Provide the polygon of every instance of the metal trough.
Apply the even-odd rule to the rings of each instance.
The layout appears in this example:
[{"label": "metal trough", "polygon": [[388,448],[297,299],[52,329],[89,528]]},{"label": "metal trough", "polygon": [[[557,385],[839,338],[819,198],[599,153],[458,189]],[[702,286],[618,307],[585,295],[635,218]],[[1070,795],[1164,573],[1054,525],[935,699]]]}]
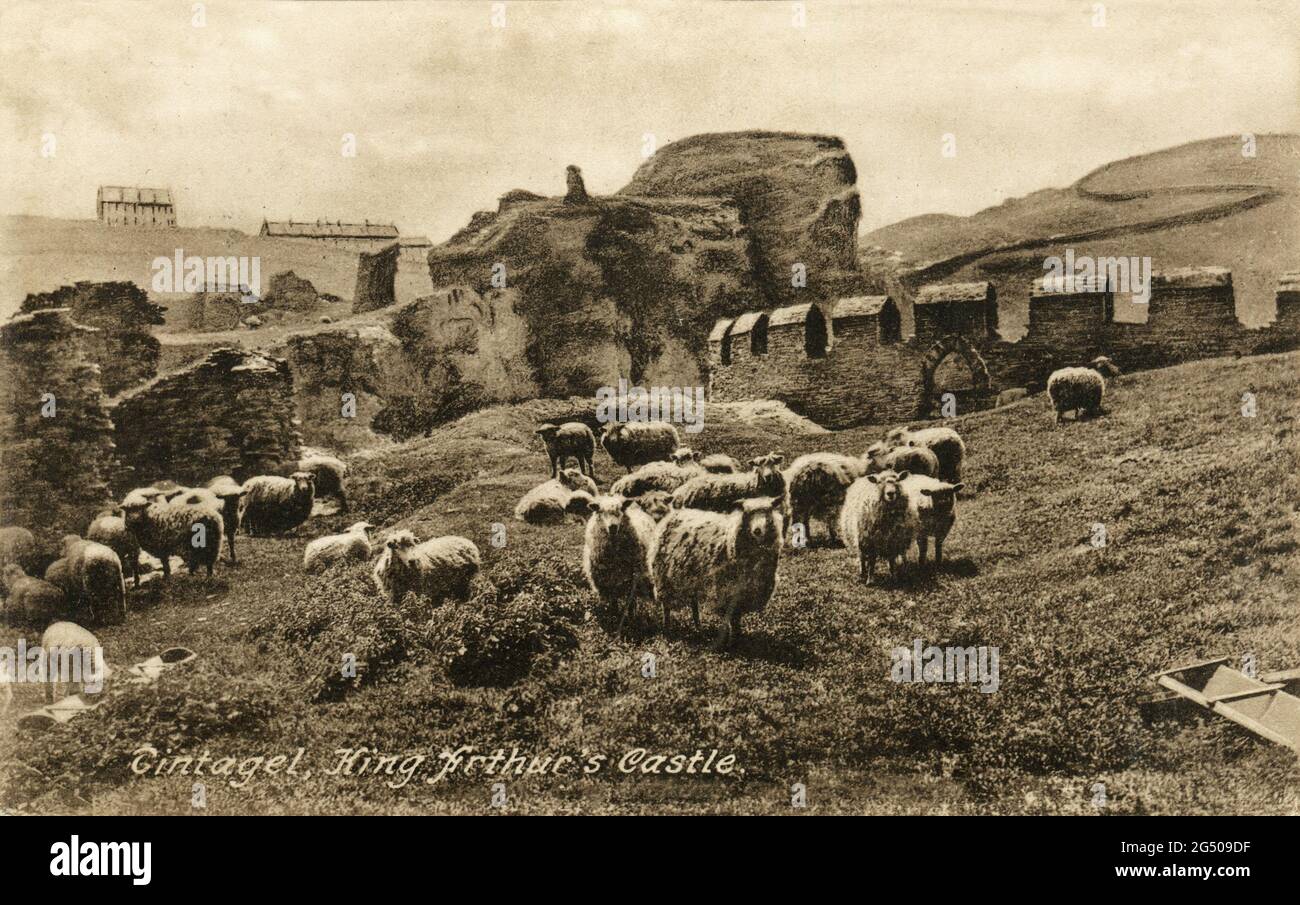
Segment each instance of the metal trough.
[{"label": "metal trough", "polygon": [[1287,689],[1293,687],[1298,676],[1296,670],[1267,674],[1256,680],[1227,665],[1231,658],[1219,658],[1191,664],[1158,673],[1153,678],[1162,686],[1178,696],[1228,719],[1271,741],[1285,746],[1300,754],[1300,698]]}]

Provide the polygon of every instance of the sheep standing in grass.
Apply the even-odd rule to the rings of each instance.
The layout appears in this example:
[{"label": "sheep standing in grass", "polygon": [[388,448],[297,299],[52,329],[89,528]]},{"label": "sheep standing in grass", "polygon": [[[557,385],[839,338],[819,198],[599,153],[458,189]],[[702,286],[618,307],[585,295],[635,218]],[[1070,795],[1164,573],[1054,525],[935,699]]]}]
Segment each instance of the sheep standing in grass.
[{"label": "sheep standing in grass", "polygon": [[673,493],[673,508],[687,508],[728,513],[740,500],[756,497],[772,497],[784,503],[787,483],[779,465],[785,460],[781,454],[771,453],[751,460],[751,471],[737,474],[703,474],[690,479]]},{"label": "sheep standing in grass", "polygon": [[43,631],[40,647],[46,673],[46,703],[53,703],[55,698],[55,688],[61,676],[65,682],[67,694],[73,694],[73,685],[78,685],[80,691],[85,689],[87,678],[97,684],[109,677],[109,669],[104,662],[100,642],[91,632],[72,622],[55,622]]},{"label": "sheep standing in grass", "polygon": [[866,472],[866,463],[860,459],[833,453],[814,453],[798,457],[784,472],[787,489],[786,497],[791,526],[802,525],[810,541],[812,536],[811,521],[814,517],[824,524],[832,542],[837,538],[839,513],[849,486]]},{"label": "sheep standing in grass", "polygon": [[98,542],[112,549],[118,556],[126,573],[130,574],[135,588],[139,587],[140,579],[139,558],[140,548],[138,540],[128,527],[120,509],[101,513],[90,525],[86,536],[88,540]]},{"label": "sheep standing in grass", "polygon": [[556,477],[558,472],[564,465],[564,460],[570,457],[578,459],[580,473],[594,478],[594,467],[593,462],[595,443],[595,435],[585,423],[570,421],[558,426],[548,423],[542,425],[535,431],[545,444],[551,467],[551,478]]},{"label": "sheep standing in grass", "polygon": [[341,534],[325,536],[312,541],[304,548],[303,565],[306,572],[315,573],[323,571],[338,562],[346,560],[365,562],[370,558],[372,550],[369,532],[374,526],[367,522],[363,521],[354,524]]},{"label": "sheep standing in grass", "polygon": [[698,628],[700,607],[721,617],[722,623],[715,647],[721,649],[733,643],[741,634],[740,618],[743,613],[762,611],[775,589],[780,552],[783,542],[783,521],[778,500],[768,497],[740,500],[731,512],[724,514],[691,509],[674,509],[655,529],[649,552],[650,570],[656,599],[663,611],[663,628],[667,632],[669,611],[683,605],[691,608],[694,623]]},{"label": "sheep standing in grass", "polygon": [[1058,369],[1051,374],[1047,383],[1047,394],[1053,405],[1056,423],[1061,424],[1067,412],[1073,412],[1076,420],[1085,417],[1092,417],[1102,413],[1102,401],[1105,391],[1105,378],[1102,372],[1114,367],[1108,358],[1101,357],[1095,359],[1090,367],[1073,367]]},{"label": "sheep standing in grass", "polygon": [[346,464],[336,457],[324,454],[314,454],[299,460],[297,467],[298,471],[312,474],[315,479],[315,494],[317,498],[332,497],[338,501],[340,513],[347,512],[349,507],[344,487],[344,481],[347,470]]},{"label": "sheep standing in grass", "polygon": [[641,509],[636,500],[611,495],[599,497],[589,503],[583,555],[583,572],[592,589],[605,605],[622,605],[617,630],[620,634],[634,609],[637,596],[652,596],[653,588],[648,569],[649,548],[656,526],[654,520]]},{"label": "sheep standing in grass", "polygon": [[52,622],[67,615],[67,599],[62,589],[42,579],[28,576],[19,563],[10,563],[4,566],[2,575],[8,595],[3,605],[4,621],[8,624],[43,628]]},{"label": "sheep standing in grass", "polygon": [[88,612],[93,620],[99,623],[123,623],[126,619],[126,594],[121,560],[112,549],[101,543],[81,539],[73,535],[64,538],[63,558],[68,564],[73,598],[78,610]]},{"label": "sheep standing in grass", "polygon": [[442,536],[420,543],[410,530],[400,530],[389,537],[382,552],[373,569],[373,578],[381,593],[385,593],[392,604],[399,604],[409,591],[430,599],[435,606],[450,598],[465,600],[470,596],[471,582],[479,570],[481,562],[480,551],[472,541],[460,536]]},{"label": "sheep standing in grass", "polygon": [[206,486],[221,502],[224,534],[230,562],[236,563],[235,543],[236,535],[240,526],[240,503],[245,493],[243,486],[226,474],[210,480]]},{"label": "sheep standing in grass", "polygon": [[600,441],[602,446],[617,465],[624,467],[630,472],[635,468],[653,461],[670,460],[674,451],[680,446],[680,437],[674,425],[664,422],[610,422],[605,424]]},{"label": "sheep standing in grass", "polygon": [[665,491],[671,493],[692,478],[706,473],[704,469],[690,457],[686,457],[680,462],[661,461],[651,462],[620,478],[613,483],[610,490],[611,494],[627,497],[637,497],[652,491]]},{"label": "sheep standing in grass", "polygon": [[39,562],[39,552],[35,538],[31,531],[20,526],[8,526],[0,529],[0,569],[9,564],[18,564],[26,571],[35,570]]},{"label": "sheep standing in grass", "polygon": [[288,532],[303,524],[311,514],[315,495],[315,476],[308,472],[298,471],[288,478],[270,475],[262,475],[251,478],[243,484],[244,495],[240,504],[240,523],[249,535],[268,535]]},{"label": "sheep standing in grass", "polygon": [[191,574],[200,566],[205,566],[209,577],[218,558],[224,529],[221,500],[210,490],[190,488],[174,495],[170,500],[152,488],[130,492],[122,502],[126,525],[134,534],[142,549],[161,561],[164,579],[171,577],[170,556],[181,556]]},{"label": "sheep standing in grass", "polygon": [[876,558],[883,557],[888,562],[891,578],[897,579],[899,567],[917,534],[916,521],[909,504],[909,499],[901,483],[908,477],[907,473],[887,471],[865,476],[855,481],[848,491],[840,516],[840,532],[847,549],[858,558],[859,574],[869,585],[874,579]]},{"label": "sheep standing in grass", "polygon": [[911,475],[901,482],[908,499],[912,518],[915,523],[920,566],[925,567],[927,556],[928,538],[934,538],[934,563],[936,567],[942,564],[943,544],[955,522],[955,509],[956,495],[962,488],[962,484],[951,484],[923,475]]},{"label": "sheep standing in grass", "polygon": [[965,445],[958,433],[952,429],[944,426],[914,430],[899,428],[892,430],[886,434],[885,441],[890,447],[911,446],[929,449],[937,457],[939,469],[936,476],[946,481],[954,483],[960,480],[962,466],[966,452]]},{"label": "sheep standing in grass", "polygon": [[865,455],[869,463],[867,469],[868,473],[879,473],[887,470],[902,471],[930,476],[934,476],[938,473],[940,466],[937,456],[929,448],[913,445],[892,447],[884,443],[877,443],[869,447]]}]

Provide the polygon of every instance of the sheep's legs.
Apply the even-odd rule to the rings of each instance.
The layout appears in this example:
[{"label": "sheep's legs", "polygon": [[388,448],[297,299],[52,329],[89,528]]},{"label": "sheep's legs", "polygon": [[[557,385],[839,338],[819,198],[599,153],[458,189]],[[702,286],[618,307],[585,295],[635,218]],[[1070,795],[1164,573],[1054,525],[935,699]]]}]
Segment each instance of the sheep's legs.
[{"label": "sheep's legs", "polygon": [[626,622],[631,616],[634,610],[637,590],[638,576],[634,575],[630,591],[625,605],[622,610],[616,633],[622,636]]},{"label": "sheep's legs", "polygon": [[700,629],[699,608],[698,599],[693,598],[691,602],[693,624],[696,629]]},{"label": "sheep's legs", "polygon": [[942,551],[943,539],[936,536],[934,541],[935,549],[934,559],[936,567],[942,563]]},{"label": "sheep's legs", "polygon": [[[926,563],[927,555],[928,537],[923,534],[917,537],[917,545],[919,553],[918,564],[920,568],[924,568]],[[939,548],[937,538],[936,541],[936,562],[939,555]]]},{"label": "sheep's legs", "polygon": [[873,584],[874,578],[876,555],[873,553],[861,557],[860,568],[860,574],[866,584]]}]

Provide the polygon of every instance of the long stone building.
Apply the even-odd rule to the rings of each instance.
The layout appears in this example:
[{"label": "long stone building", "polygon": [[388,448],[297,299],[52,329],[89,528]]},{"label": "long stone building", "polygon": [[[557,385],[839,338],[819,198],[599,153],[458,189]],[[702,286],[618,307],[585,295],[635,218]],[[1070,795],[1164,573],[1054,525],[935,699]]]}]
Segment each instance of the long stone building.
[{"label": "long stone building", "polygon": [[372,223],[367,220],[362,223],[347,223],[340,221],[317,220],[313,221],[290,221],[263,221],[259,233],[261,237],[286,239],[310,242],[361,251],[376,251],[399,240],[399,231],[395,225]]},{"label": "long stone building", "polygon": [[174,203],[170,189],[115,186],[100,186],[97,193],[97,219],[105,225],[118,226],[173,227],[177,225]]}]

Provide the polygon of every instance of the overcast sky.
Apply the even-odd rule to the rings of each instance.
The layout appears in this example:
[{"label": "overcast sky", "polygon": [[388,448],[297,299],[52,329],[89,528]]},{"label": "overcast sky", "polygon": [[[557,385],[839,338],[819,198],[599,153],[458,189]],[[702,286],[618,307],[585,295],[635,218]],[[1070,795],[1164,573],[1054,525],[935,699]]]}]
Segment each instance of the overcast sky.
[{"label": "overcast sky", "polygon": [[[1245,132],[1300,131],[1300,43],[1294,2],[1106,2],[1104,27],[1093,27],[1094,3],[1074,1],[807,3],[806,26],[794,27],[792,3],[507,3],[505,28],[492,27],[492,2],[290,4],[210,0],[198,28],[192,2],[17,3],[5,0],[0,15],[0,212],[91,218],[99,183],[171,186],[182,225],[230,226],[251,231],[267,218],[383,220],[441,241],[512,187],[562,195],[566,163],[582,166],[589,191],[608,194],[623,186],[641,162],[646,133],[660,145],[699,132],[760,128],[839,134],[857,163],[867,228],[932,211],[965,214],[1041,188],[1065,185],[1106,161],[1199,138]],[[940,154],[945,132],[956,136],[956,158]],[[344,133],[356,135],[356,157],[342,156]],[[41,156],[46,134],[56,141],[53,157]]]}]

